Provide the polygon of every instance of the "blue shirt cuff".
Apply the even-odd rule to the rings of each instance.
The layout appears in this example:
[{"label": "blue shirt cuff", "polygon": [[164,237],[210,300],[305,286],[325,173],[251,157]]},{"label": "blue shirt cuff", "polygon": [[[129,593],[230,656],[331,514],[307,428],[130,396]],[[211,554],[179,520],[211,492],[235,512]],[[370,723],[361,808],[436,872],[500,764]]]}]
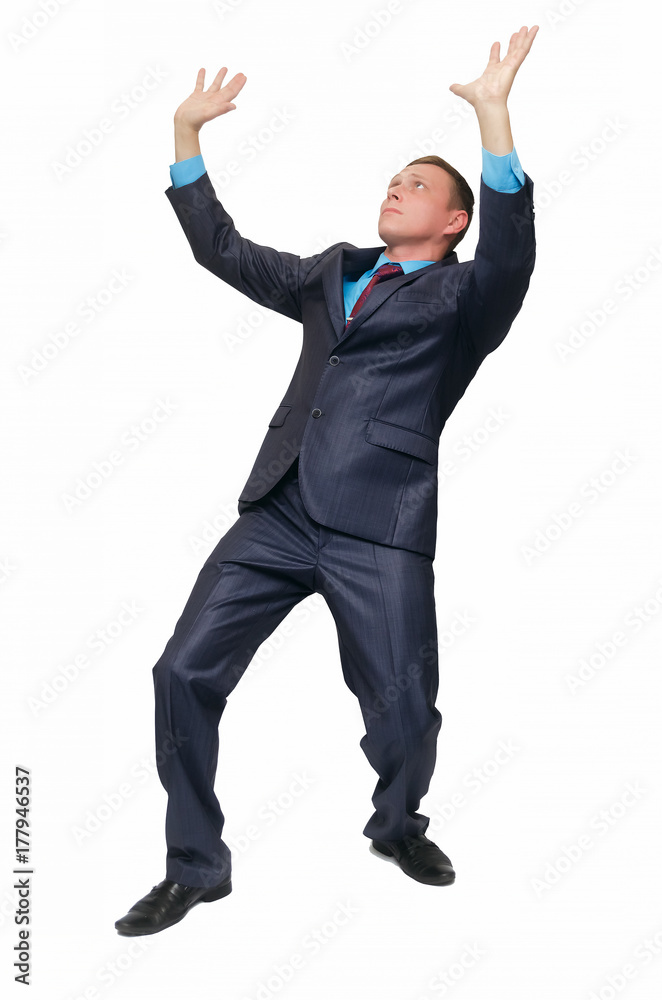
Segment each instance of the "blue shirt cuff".
[{"label": "blue shirt cuff", "polygon": [[514,146],[510,153],[499,156],[488,151],[482,146],[482,178],[486,185],[499,192],[513,193],[517,191],[524,185],[525,177]]},{"label": "blue shirt cuff", "polygon": [[202,153],[198,155],[182,160],[170,165],[170,176],[173,187],[178,188],[194,181],[204,174],[206,170],[202,156]]}]

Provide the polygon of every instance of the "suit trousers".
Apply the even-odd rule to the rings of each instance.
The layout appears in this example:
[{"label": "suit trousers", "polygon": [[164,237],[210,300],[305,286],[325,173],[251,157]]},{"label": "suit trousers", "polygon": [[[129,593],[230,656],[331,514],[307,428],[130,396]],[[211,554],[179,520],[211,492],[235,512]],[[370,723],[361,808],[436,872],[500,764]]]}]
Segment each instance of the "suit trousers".
[{"label": "suit trousers", "polygon": [[442,718],[435,705],[439,684],[436,610],[432,558],[413,551],[381,544],[325,527],[308,516],[299,491],[298,457],[278,483],[260,500],[239,502],[240,515],[205,561],[172,636],[154,667],[156,757],[159,777],[168,795],[165,826],[167,850],[166,878],[191,886],[212,886],[231,874],[231,851],[222,838],[224,816],[214,790],[219,748],[219,724],[228,698],[260,646],[297,603],[313,593],[322,593],[336,624],[344,682],[358,699],[366,731],[359,744],[379,778],[372,797],[374,811],[363,831],[369,839],[396,840],[426,832],[430,819],[416,811],[427,792],[436,761],[436,746]]}]

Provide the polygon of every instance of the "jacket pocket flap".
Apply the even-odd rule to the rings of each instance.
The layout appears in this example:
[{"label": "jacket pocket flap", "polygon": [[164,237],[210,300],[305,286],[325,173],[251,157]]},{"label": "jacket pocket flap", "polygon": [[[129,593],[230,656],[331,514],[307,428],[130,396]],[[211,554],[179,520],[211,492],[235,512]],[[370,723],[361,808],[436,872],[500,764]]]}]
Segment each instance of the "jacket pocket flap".
[{"label": "jacket pocket flap", "polygon": [[406,286],[395,292],[395,298],[399,301],[403,300],[406,301],[419,302],[427,304],[435,304],[439,306],[441,301],[440,297],[431,293],[427,293],[414,287]]},{"label": "jacket pocket flap", "polygon": [[432,464],[436,464],[438,452],[438,444],[432,438],[417,431],[371,417],[368,423],[365,436],[367,441],[372,444],[404,452]]},{"label": "jacket pocket flap", "polygon": [[275,412],[268,426],[271,427],[279,427],[283,424],[291,408],[292,404],[281,404]]}]

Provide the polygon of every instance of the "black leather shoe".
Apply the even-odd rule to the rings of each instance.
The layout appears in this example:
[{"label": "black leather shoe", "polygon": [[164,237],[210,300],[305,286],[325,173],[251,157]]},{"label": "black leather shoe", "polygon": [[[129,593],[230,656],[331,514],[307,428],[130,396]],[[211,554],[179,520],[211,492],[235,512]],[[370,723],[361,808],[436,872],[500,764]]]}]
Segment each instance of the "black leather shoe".
[{"label": "black leather shoe", "polygon": [[438,847],[423,834],[416,837],[409,836],[397,841],[383,841],[373,840],[370,847],[371,853],[390,858],[410,877],[420,882],[433,885],[451,885],[455,879],[455,872],[449,859]]},{"label": "black leather shoe", "polygon": [[228,895],[232,889],[230,876],[226,880],[213,887],[191,887],[166,879],[157,885],[139,901],[132,906],[126,915],[115,922],[115,927],[120,935],[135,936],[155,933],[180,921],[192,907],[200,902],[210,902]]}]

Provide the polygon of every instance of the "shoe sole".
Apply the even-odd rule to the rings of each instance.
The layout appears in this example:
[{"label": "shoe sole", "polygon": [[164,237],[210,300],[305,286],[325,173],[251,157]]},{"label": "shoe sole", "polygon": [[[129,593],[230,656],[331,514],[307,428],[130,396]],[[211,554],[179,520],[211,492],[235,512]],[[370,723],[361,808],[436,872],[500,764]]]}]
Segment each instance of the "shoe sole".
[{"label": "shoe sole", "polygon": [[445,886],[453,884],[455,880],[455,873],[451,876],[440,876],[438,881],[430,882],[416,877],[402,868],[398,861],[392,853],[387,853],[376,847],[371,842],[369,845],[369,851],[375,856],[396,865],[405,875],[422,884]]},{"label": "shoe sole", "polygon": [[211,890],[197,902],[210,902],[226,896],[232,891],[232,884],[230,879],[217,887]]},{"label": "shoe sole", "polygon": [[142,936],[154,934],[173,926],[180,921],[197,905],[202,902],[210,902],[215,901],[228,895],[232,890],[232,884],[230,879],[228,881],[213,889],[208,892],[189,906],[179,917],[159,927],[142,929],[124,928],[117,927],[117,922],[115,925],[117,932],[120,936]]}]

